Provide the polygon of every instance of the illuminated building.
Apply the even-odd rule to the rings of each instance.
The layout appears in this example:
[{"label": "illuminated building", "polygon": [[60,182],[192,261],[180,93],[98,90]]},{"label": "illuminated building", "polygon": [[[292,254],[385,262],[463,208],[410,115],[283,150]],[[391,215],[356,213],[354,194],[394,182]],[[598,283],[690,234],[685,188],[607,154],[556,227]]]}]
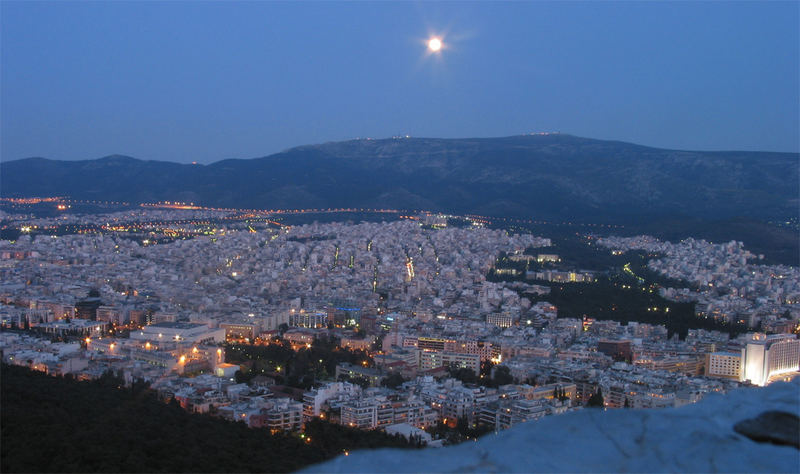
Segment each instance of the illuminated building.
[{"label": "illuminated building", "polygon": [[417,346],[420,350],[441,351],[445,350],[445,344],[449,342],[454,343],[455,341],[446,339],[426,337],[419,337],[417,340]]},{"label": "illuminated building", "polygon": [[218,377],[228,379],[232,379],[235,375],[236,371],[240,371],[240,366],[235,364],[223,363],[217,363],[213,373]]},{"label": "illuminated building", "polygon": [[225,334],[225,329],[209,329],[207,325],[181,322],[163,322],[149,325],[138,331],[132,331],[129,338],[143,341],[172,342],[203,343],[206,342],[224,342]]},{"label": "illuminated building", "polygon": [[327,326],[328,317],[327,313],[320,311],[306,311],[302,310],[290,313],[289,322],[290,326],[310,328],[323,328]]},{"label": "illuminated building", "polygon": [[106,332],[108,328],[108,323],[100,321],[94,321],[82,319],[73,319],[68,322],[65,320],[59,320],[48,323],[40,324],[37,328],[47,333],[51,333],[60,336],[67,334],[76,334],[93,336],[102,334]]},{"label": "illuminated building", "polygon": [[706,355],[705,376],[728,378],[736,380],[740,380],[742,376],[742,354],[729,352],[715,352]]},{"label": "illuminated building", "polygon": [[514,322],[514,318],[512,314],[507,311],[497,313],[491,313],[486,316],[486,320],[487,324],[495,325],[502,328],[507,328],[512,326]]},{"label": "illuminated building", "polygon": [[762,333],[755,333],[750,336],[746,346],[743,350],[743,362],[742,381],[749,381],[756,385],[762,386],[766,385],[771,377],[786,373],[797,372],[800,367],[800,342],[795,335],[785,334],[766,335]]},{"label": "illuminated building", "polygon": [[375,336],[370,336],[362,338],[355,337],[351,337],[343,336],[340,340],[339,346],[343,348],[348,348],[352,350],[361,350],[368,351],[372,346],[375,340]]},{"label": "illuminated building", "polygon": [[333,322],[336,326],[343,327],[350,327],[357,326],[360,322],[362,308],[358,307],[354,301],[343,299],[335,299],[329,303],[327,309],[328,311],[327,320]]},{"label": "illuminated building", "polygon": [[250,340],[254,340],[255,329],[255,325],[250,324],[223,323],[218,326],[225,330],[225,334],[226,340],[241,340],[245,339]]},{"label": "illuminated building", "polygon": [[561,260],[558,255],[552,254],[538,254],[535,260],[539,263],[551,262],[556,263],[560,262]]},{"label": "illuminated building", "polygon": [[472,370],[476,375],[480,373],[480,366],[481,358],[476,354],[464,354],[449,352],[427,351],[421,351],[419,355],[419,368],[422,370],[428,370],[441,367],[464,368]]},{"label": "illuminated building", "polygon": [[309,344],[313,344],[316,334],[314,331],[307,329],[292,329],[284,333],[283,339],[291,344],[296,350],[300,348],[305,347]]}]

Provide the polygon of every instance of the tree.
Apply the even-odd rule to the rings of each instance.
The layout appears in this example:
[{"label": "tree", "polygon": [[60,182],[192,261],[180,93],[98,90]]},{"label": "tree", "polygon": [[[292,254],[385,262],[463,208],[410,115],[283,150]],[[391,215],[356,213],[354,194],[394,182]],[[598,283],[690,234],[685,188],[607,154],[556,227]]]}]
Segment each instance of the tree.
[{"label": "tree", "polygon": [[362,376],[358,375],[352,376],[352,377],[346,374],[341,374],[338,379],[338,381],[347,382],[358,385],[364,389],[369,388],[371,382],[366,378]]},{"label": "tree", "polygon": [[448,370],[450,376],[459,380],[464,383],[477,383],[480,381],[472,369],[464,368],[449,367]]},{"label": "tree", "polygon": [[235,380],[237,384],[242,383],[249,383],[251,379],[252,379],[254,375],[252,371],[242,372],[241,370],[237,370],[234,375]]},{"label": "tree", "polygon": [[407,380],[400,374],[395,372],[389,375],[381,381],[381,385],[390,388],[395,389]]},{"label": "tree", "polygon": [[624,404],[624,408],[631,408],[631,406],[628,398],[626,397],[625,396]]},{"label": "tree", "polygon": [[597,391],[593,394],[592,394],[587,402],[586,407],[593,407],[604,408],[604,400],[602,394],[601,388],[598,387]]},{"label": "tree", "polygon": [[491,376],[493,366],[494,368],[494,363],[489,360],[484,360],[486,361],[481,362],[480,369],[480,375],[484,378],[489,379]]},{"label": "tree", "polygon": [[289,328],[288,324],[284,323],[281,323],[278,327],[279,333],[281,337],[287,332]]},{"label": "tree", "polygon": [[499,366],[495,368],[493,378],[493,385],[498,386],[510,384],[514,382],[513,376],[510,373],[510,368],[506,366]]}]

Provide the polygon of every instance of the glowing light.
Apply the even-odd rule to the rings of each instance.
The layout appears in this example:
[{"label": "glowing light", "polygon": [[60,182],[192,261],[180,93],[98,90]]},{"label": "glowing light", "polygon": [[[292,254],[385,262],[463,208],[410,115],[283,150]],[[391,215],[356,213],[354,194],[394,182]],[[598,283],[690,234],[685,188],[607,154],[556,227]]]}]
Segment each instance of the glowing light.
[{"label": "glowing light", "polygon": [[442,49],[443,45],[441,38],[435,37],[433,37],[429,39],[427,44],[429,51],[434,52],[434,53],[438,52]]}]

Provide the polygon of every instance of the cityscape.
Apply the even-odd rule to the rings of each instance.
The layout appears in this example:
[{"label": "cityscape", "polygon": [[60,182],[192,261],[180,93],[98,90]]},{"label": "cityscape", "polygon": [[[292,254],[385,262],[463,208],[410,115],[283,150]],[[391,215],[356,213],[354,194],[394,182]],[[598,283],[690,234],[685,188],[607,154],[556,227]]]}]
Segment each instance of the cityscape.
[{"label": "cityscape", "polygon": [[[128,384],[141,379],[165,401],[175,400],[184,410],[241,422],[250,427],[302,434],[306,422],[317,419],[359,429],[398,433],[432,447],[470,440],[470,434],[503,430],[519,424],[597,406],[609,409],[678,407],[697,402],[709,394],[792,379],[800,373],[800,275],[797,267],[765,264],[739,242],[715,243],[691,239],[668,243],[649,236],[589,238],[586,245],[598,252],[623,257],[637,251],[647,252],[649,273],[685,286],[654,285],[625,264],[619,268],[567,268],[549,236],[509,232],[489,218],[382,210],[369,215],[387,220],[352,222],[349,209],[338,211],[347,220],[320,224],[316,219],[337,212],[222,210],[168,203],[109,213],[72,215],[63,200],[43,201],[60,211],[51,218],[3,211],[4,226],[18,230],[18,238],[0,243],[2,362],[87,381],[116,373]],[[743,329],[739,333],[695,328],[680,337],[662,324],[564,317],[548,298],[552,286],[592,285],[615,271],[622,277],[621,289],[661,296],[665,306],[641,308],[668,318],[671,305],[694,303],[694,319]],[[339,352],[300,364],[296,359],[325,351]],[[289,214],[311,222],[292,226],[281,222]]]},{"label": "cityscape", "polygon": [[367,2],[0,0],[0,473],[396,473],[797,472],[800,465],[800,17],[800,2],[387,1]]}]

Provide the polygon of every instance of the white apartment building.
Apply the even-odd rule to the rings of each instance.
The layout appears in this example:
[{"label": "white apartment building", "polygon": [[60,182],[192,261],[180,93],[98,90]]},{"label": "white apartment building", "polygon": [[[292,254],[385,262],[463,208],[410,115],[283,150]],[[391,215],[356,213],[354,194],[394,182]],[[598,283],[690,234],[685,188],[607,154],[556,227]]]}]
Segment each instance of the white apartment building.
[{"label": "white apartment building", "polygon": [[750,337],[743,351],[742,357],[744,361],[742,379],[760,386],[766,385],[771,377],[786,373],[797,372],[800,368],[800,341],[792,334],[784,334],[766,335],[762,333],[753,333]]},{"label": "white apartment building", "polygon": [[304,393],[303,402],[303,413],[304,419],[309,419],[320,416],[322,405],[330,399],[344,397],[356,397],[360,394],[361,390],[359,386],[346,382],[332,382],[313,390]]},{"label": "white apartment building", "polygon": [[705,376],[727,378],[740,380],[742,375],[742,354],[730,352],[715,352],[706,355]]}]

